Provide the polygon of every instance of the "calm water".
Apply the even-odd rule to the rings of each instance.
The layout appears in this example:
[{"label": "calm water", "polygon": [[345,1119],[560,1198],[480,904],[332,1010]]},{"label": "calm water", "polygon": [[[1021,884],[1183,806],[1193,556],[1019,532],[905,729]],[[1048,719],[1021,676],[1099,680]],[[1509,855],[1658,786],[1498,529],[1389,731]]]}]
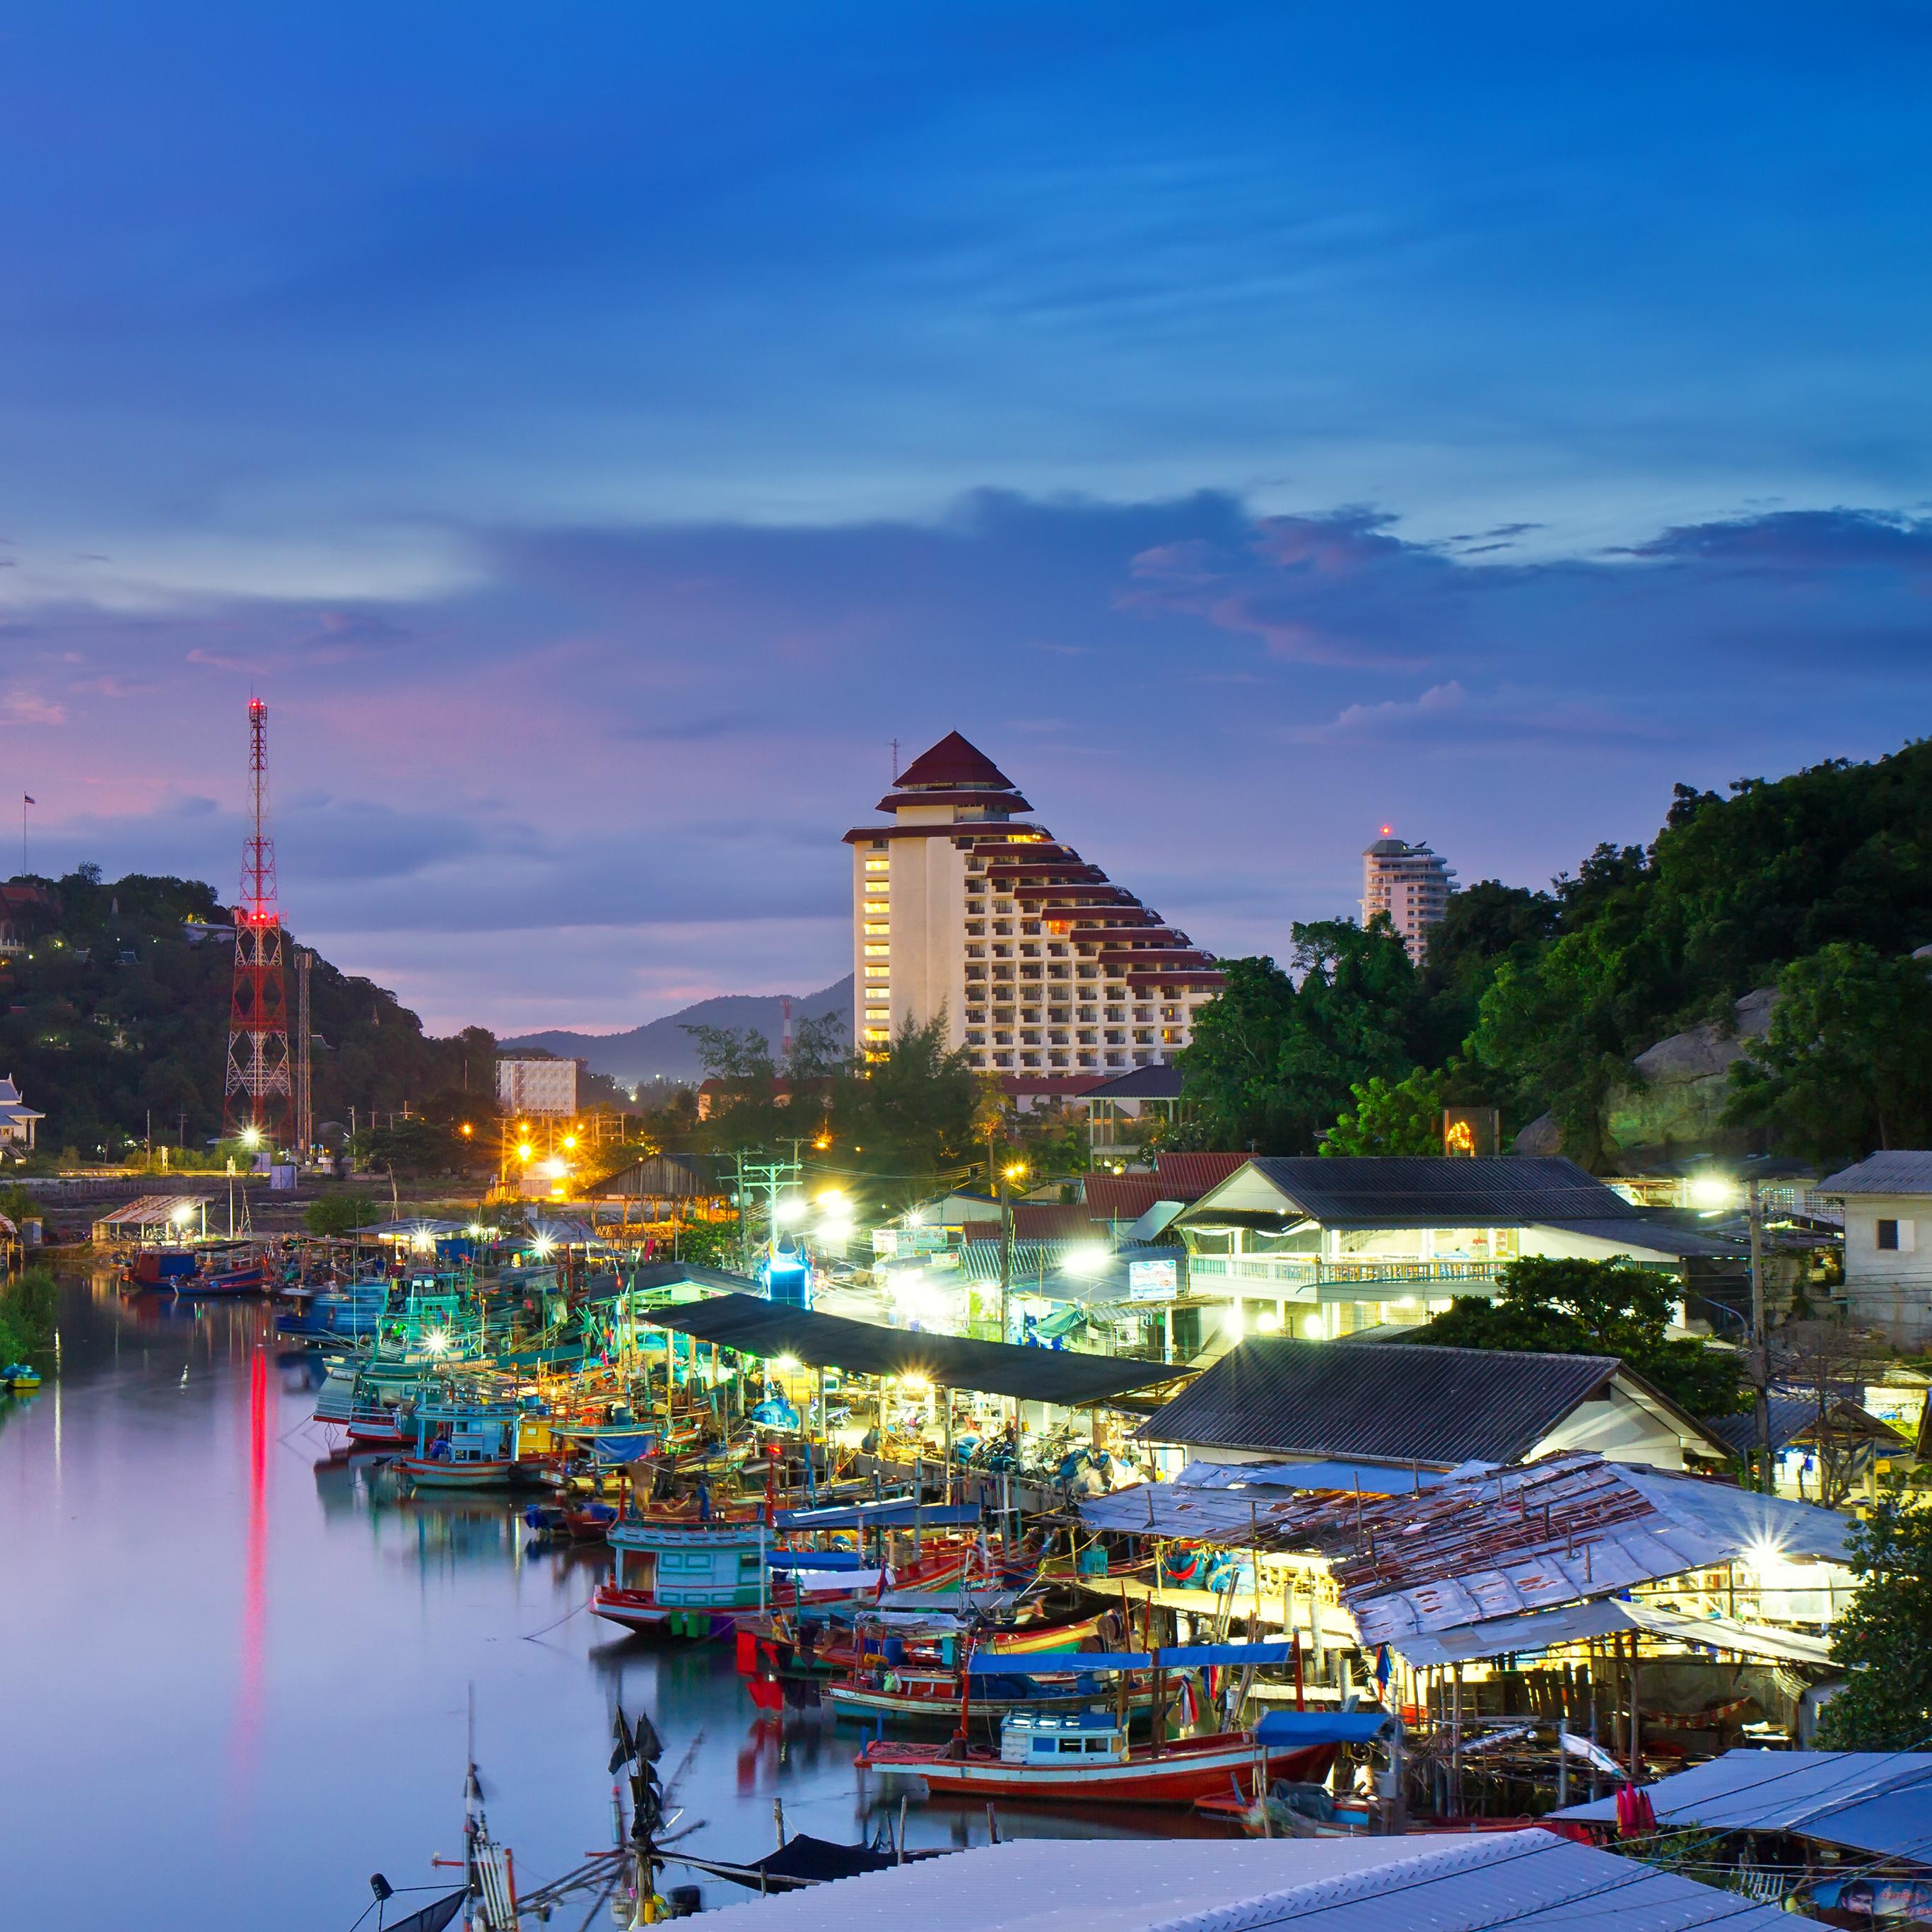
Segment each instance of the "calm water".
[{"label": "calm water", "polygon": [[[368,1901],[367,1875],[380,1868],[399,1887],[436,1880],[429,1858],[458,1852],[466,1700],[471,1685],[492,1828],[513,1846],[524,1882],[553,1876],[610,1841],[609,1713],[614,1697],[650,1708],[666,1742],[665,1774],[689,1757],[673,1797],[702,1827],[689,1847],[728,1861],[770,1850],[778,1798],[789,1828],[852,1842],[898,1807],[903,1786],[863,1779],[850,1762],[857,1732],[809,1712],[759,1720],[743,1694],[727,1645],[662,1646],[620,1636],[582,1609],[602,1561],[537,1550],[508,1503],[401,1501],[372,1459],[332,1456],[303,1356],[279,1348],[266,1308],[122,1298],[106,1276],[69,1285],[61,1328],[61,1370],[36,1397],[0,1406],[0,1871],[9,1924],[58,1925],[72,1932],[280,1928],[343,1932]],[[1002,1836],[1189,1828],[1184,1818],[1085,1820],[1006,1808],[998,1815]],[[984,1813],[922,1804],[913,1790],[908,1838],[914,1845],[984,1841]],[[742,1903],[746,1892],[708,1880],[706,1904]]]}]

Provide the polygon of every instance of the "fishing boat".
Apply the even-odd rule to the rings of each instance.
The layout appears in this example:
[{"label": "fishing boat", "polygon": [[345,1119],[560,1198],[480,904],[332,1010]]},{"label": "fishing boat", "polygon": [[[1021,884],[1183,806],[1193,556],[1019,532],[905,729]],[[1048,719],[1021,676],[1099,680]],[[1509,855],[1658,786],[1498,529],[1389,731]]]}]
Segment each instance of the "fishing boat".
[{"label": "fishing boat", "polygon": [[210,1243],[192,1257],[196,1264],[194,1272],[174,1278],[172,1285],[178,1294],[191,1297],[260,1293],[266,1284],[266,1267],[261,1252],[252,1242]]},{"label": "fishing boat", "polygon": [[[884,1717],[905,1721],[957,1724],[962,1693],[957,1672],[900,1669],[876,1673],[878,1682],[848,1680],[824,1685],[821,1698],[838,1718],[867,1721]],[[974,1688],[970,1712],[988,1720],[1022,1711],[1078,1712],[1113,1697],[1113,1691],[1092,1675],[1041,1678],[1017,1672],[1012,1676],[984,1678]],[[1129,1718],[1151,1711],[1153,1690],[1144,1688],[1126,1694]]]},{"label": "fishing boat", "polygon": [[394,1466],[418,1490],[473,1490],[519,1486],[537,1481],[550,1466],[547,1452],[532,1448],[529,1434],[534,1421],[539,1433],[542,1425],[518,1403],[508,1401],[455,1400],[419,1402],[414,1409],[415,1454],[398,1458]]},{"label": "fishing boat", "polygon": [[934,1796],[1047,1799],[1060,1802],[1184,1805],[1235,1784],[1264,1792],[1274,1779],[1310,1780],[1321,1776],[1333,1761],[1336,1746],[1328,1744],[1276,1749],[1245,1731],[1133,1745],[1125,1724],[1112,1712],[1019,1709],[1004,1717],[998,1751],[967,1745],[957,1736],[944,1744],[874,1740],[854,1760],[862,1767],[919,1778]]},{"label": "fishing boat", "polygon": [[121,1279],[123,1288],[130,1292],[174,1289],[182,1280],[193,1276],[199,1264],[195,1252],[183,1247],[146,1246],[137,1250],[122,1268]]},{"label": "fishing boat", "polygon": [[382,1364],[352,1359],[331,1362],[314,1412],[316,1420],[343,1428],[352,1442],[368,1448],[400,1448],[413,1439],[412,1409],[422,1386],[424,1371],[420,1366]]},{"label": "fishing boat", "polygon": [[732,1626],[740,1612],[757,1612],[766,1605],[768,1580],[764,1552],[770,1533],[761,1523],[694,1525],[627,1518],[606,1532],[614,1554],[611,1576],[594,1589],[590,1604],[595,1614],[632,1630],[703,1636]]},{"label": "fishing boat", "polygon": [[28,1364],[16,1361],[0,1370],[0,1383],[16,1394],[29,1393],[40,1388],[42,1378],[38,1371]]}]

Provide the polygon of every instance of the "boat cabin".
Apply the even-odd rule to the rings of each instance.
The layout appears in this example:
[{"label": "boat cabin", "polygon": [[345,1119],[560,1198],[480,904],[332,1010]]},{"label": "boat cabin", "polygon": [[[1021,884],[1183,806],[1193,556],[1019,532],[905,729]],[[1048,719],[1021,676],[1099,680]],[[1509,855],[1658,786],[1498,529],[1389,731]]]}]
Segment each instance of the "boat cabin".
[{"label": "boat cabin", "polygon": [[761,1526],[680,1527],[629,1522],[615,1525],[608,1534],[614,1555],[613,1587],[649,1595],[659,1605],[674,1609],[757,1609],[764,1603],[765,1533]]},{"label": "boat cabin", "polygon": [[1005,1763],[1058,1763],[1073,1757],[1090,1762],[1124,1762],[1129,1744],[1126,1732],[1108,1712],[1090,1710],[1070,1712],[1016,1712],[1005,1718],[1000,1731],[1000,1759]]},{"label": "boat cabin", "polygon": [[520,1406],[513,1401],[446,1404],[423,1402],[415,1412],[418,1458],[448,1465],[452,1468],[514,1462],[524,1450],[520,1438],[526,1416]]}]

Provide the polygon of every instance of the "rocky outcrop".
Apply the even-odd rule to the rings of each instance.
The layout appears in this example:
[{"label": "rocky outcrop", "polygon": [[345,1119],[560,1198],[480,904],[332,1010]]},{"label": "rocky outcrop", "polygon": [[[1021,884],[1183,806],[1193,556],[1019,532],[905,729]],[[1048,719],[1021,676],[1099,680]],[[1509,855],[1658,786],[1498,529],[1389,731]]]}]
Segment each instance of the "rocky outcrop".
[{"label": "rocky outcrop", "polygon": [[[1613,1100],[1608,1122],[1610,1135],[1623,1158],[1672,1158],[1702,1153],[1737,1153],[1746,1150],[1752,1137],[1748,1131],[1726,1126],[1720,1118],[1730,1089],[1730,1069],[1744,1054],[1744,1042],[1766,1034],[1777,996],[1774,988],[1761,987],[1736,1001],[1730,1024],[1708,1021],[1654,1043],[1632,1063],[1643,1084],[1621,1089]],[[1514,1146],[1519,1154],[1553,1154],[1562,1152],[1559,1134],[1552,1117],[1546,1114],[1529,1123],[1517,1136]]]}]

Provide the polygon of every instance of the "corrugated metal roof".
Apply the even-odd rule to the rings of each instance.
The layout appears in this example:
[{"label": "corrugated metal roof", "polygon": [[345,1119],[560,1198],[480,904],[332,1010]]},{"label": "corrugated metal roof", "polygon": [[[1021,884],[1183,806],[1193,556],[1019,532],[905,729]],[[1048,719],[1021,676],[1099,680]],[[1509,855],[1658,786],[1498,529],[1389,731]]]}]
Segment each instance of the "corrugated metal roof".
[{"label": "corrugated metal roof", "polygon": [[1824,1196],[1900,1194],[1932,1194],[1932,1151],[1906,1150],[1878,1153],[1817,1183],[1812,1192]]},{"label": "corrugated metal roof", "polygon": [[1786,1664],[1819,1666],[1829,1662],[1830,1647],[1826,1642],[1783,1630],[1720,1618],[1699,1618],[1670,1612],[1643,1601],[1605,1599],[1523,1615],[1489,1619],[1440,1631],[1414,1634],[1394,1646],[1411,1664],[1418,1668],[1518,1654],[1534,1653],[1556,1645],[1632,1629],[1738,1655]]},{"label": "corrugated metal roof", "polygon": [[1162,1184],[1164,1197],[1196,1200],[1248,1164],[1250,1156],[1242,1154],[1214,1152],[1159,1153],[1155,1160],[1156,1174]]},{"label": "corrugated metal roof", "polygon": [[1454,1838],[1230,1840],[1181,1839],[1019,1840],[913,1863],[705,1914],[714,1932],[1258,1932],[1287,1924],[1302,1932],[1461,1932],[1506,1922],[1538,1932],[1614,1903],[1618,1932],[1687,1932],[1721,1918],[1727,1932],[1789,1932],[1786,1915],[1672,1874],[1534,1829]]},{"label": "corrugated metal roof", "polygon": [[1540,1216],[1533,1224],[1617,1244],[1636,1254],[1661,1255],[1674,1258],[1738,1258],[1748,1256],[1747,1244],[1672,1226],[1639,1211],[1630,1216],[1561,1220]]},{"label": "corrugated metal roof", "polygon": [[1475,1226],[1606,1221],[1641,1228],[1645,1224],[1637,1210],[1612,1190],[1567,1159],[1556,1157],[1472,1158],[1438,1156],[1324,1158],[1258,1157],[1251,1167],[1293,1206],[1328,1226]]},{"label": "corrugated metal roof", "polygon": [[1141,1427],[1142,1439],[1307,1456],[1424,1463],[1446,1469],[1472,1460],[1502,1464],[1518,1460],[1585,1400],[1604,1387],[1620,1366],[1616,1358],[1255,1337],[1243,1342]]},{"label": "corrugated metal roof", "polygon": [[[1719,1831],[1783,1831],[1882,1856],[1932,1864],[1932,1754],[1736,1750],[1646,1787],[1659,1824]],[[1612,1822],[1614,1799],[1570,1807],[1552,1815],[1570,1821]]]},{"label": "corrugated metal roof", "polygon": [[1372,1494],[1396,1494],[1438,1486],[1448,1478],[1441,1473],[1417,1468],[1397,1470],[1383,1465],[1332,1460],[1300,1462],[1224,1464],[1203,1461],[1189,1463],[1174,1480],[1178,1484],[1215,1490],[1267,1489],[1355,1490]]},{"label": "corrugated metal roof", "polygon": [[1178,1098],[1183,1090],[1183,1075],[1180,1067],[1170,1064],[1138,1067],[1093,1090],[1090,1098],[1102,1099]]}]

